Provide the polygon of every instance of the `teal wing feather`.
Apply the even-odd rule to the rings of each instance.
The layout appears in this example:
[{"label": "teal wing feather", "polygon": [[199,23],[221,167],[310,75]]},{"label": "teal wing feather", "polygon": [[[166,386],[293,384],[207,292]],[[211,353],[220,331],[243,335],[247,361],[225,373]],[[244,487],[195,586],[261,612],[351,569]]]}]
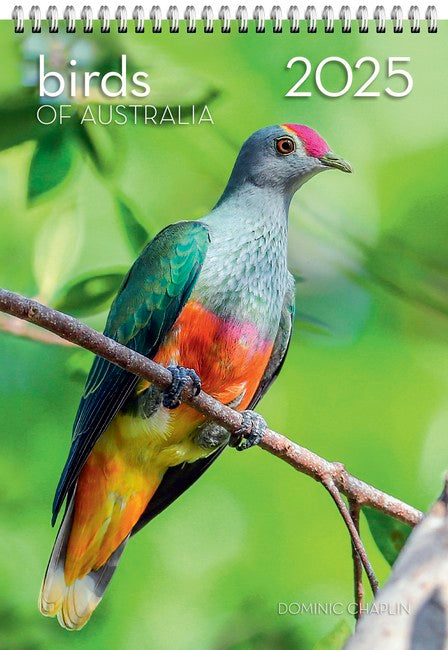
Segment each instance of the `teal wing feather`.
[{"label": "teal wing feather", "polygon": [[[222,452],[226,445],[224,445],[205,458],[200,459],[195,462],[169,468],[143,514],[133,529],[133,535],[166,508],[198,479]],[[290,282],[285,295],[279,327],[274,343],[271,356],[259,385],[248,407],[254,409],[276,378],[281,370],[290,344],[295,314],[295,292],[294,279],[290,275]]]},{"label": "teal wing feather", "polygon": [[[186,221],[176,223],[162,230],[145,248],[128,273],[111,308],[104,332],[109,337],[150,358],[156,354],[162,341],[171,328],[188,299],[202,267],[210,240],[207,226],[195,221]],[[136,387],[139,378],[98,356],[94,360],[78,410],[74,425],[71,449],[57,488],[53,506],[53,524],[66,496],[74,486],[81,470],[95,443]]]}]

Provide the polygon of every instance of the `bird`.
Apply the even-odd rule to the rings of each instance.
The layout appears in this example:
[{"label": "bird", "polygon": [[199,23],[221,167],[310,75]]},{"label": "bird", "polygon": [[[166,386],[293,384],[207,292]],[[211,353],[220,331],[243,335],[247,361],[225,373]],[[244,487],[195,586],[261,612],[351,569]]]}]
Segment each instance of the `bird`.
[{"label": "bird", "polygon": [[[308,180],[323,170],[353,171],[349,163],[333,153],[326,141],[308,125],[282,124],[257,129],[243,144],[221,197],[208,214],[195,220],[184,220],[166,226],[145,247],[125,277],[111,307],[103,334],[168,368],[173,379],[170,387],[164,390],[96,355],[84,388],[74,423],[70,451],[57,488],[53,505],[53,526],[64,503],[65,509],[40,591],[39,606],[42,615],[56,618],[68,630],[82,629],[103,597],[128,540],[190,487],[229,445],[241,451],[259,443],[267,426],[263,418],[253,410],[280,372],[289,346],[295,311],[295,281],[287,266],[288,213],[293,194]],[[196,395],[201,389],[242,414],[242,425],[232,438],[227,431],[182,401],[182,391],[191,382]]]}]

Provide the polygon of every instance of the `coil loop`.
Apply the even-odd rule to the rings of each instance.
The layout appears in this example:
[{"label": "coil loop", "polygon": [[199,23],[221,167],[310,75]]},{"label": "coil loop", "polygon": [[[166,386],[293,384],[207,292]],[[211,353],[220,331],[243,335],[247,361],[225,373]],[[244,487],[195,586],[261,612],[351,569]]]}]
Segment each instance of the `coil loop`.
[{"label": "coil loop", "polygon": [[58,11],[56,5],[50,5],[47,11],[46,18],[49,23],[49,33],[58,33]]},{"label": "coil loop", "polygon": [[362,33],[368,33],[368,11],[366,5],[361,5],[363,6],[359,6],[356,16],[357,19],[359,24],[359,32]]},{"label": "coil loop", "polygon": [[115,14],[115,18],[118,24],[117,27],[119,33],[127,33],[127,11],[125,6],[121,5],[118,6]]},{"label": "coil loop", "polygon": [[228,6],[222,6],[219,12],[219,19],[221,22],[221,33],[230,33],[231,23],[231,19],[230,10]]},{"label": "coil loop", "polygon": [[428,32],[431,33],[436,33],[437,31],[437,13],[436,8],[434,5],[430,5],[427,9],[425,16],[426,21],[427,19],[428,25]]},{"label": "coil loop", "polygon": [[187,23],[187,33],[195,33],[196,31],[196,12],[194,6],[190,5],[188,6],[187,6],[185,10],[184,17]]},{"label": "coil loop", "polygon": [[109,7],[105,5],[102,5],[99,10],[98,14],[98,18],[102,23],[100,29],[101,33],[110,33],[110,14]]},{"label": "coil loop", "polygon": [[305,19],[307,22],[307,29],[308,33],[316,33],[317,29],[317,16],[316,9],[313,5],[306,7],[305,15]]},{"label": "coil loop", "polygon": [[401,6],[395,5],[392,10],[391,14],[391,18],[393,22],[393,29],[394,33],[403,33],[403,12]]},{"label": "coil loop", "polygon": [[162,29],[162,14],[160,6],[156,5],[151,8],[150,13],[150,19],[153,23],[152,32],[155,33],[161,33]]},{"label": "coil loop", "polygon": [[81,12],[81,18],[84,23],[83,29],[84,33],[92,33],[93,29],[93,12],[91,6],[84,6]]},{"label": "coil loop", "polygon": [[239,21],[239,25],[238,29],[239,33],[247,33],[248,29],[248,14],[246,6],[238,6],[236,13],[236,20]]},{"label": "coil loop", "polygon": [[12,14],[12,19],[15,23],[14,29],[15,33],[24,33],[24,12],[22,6],[14,6]]},{"label": "coil loop", "polygon": [[339,15],[339,19],[341,20],[342,26],[342,33],[351,33],[351,13],[349,5],[342,5]]},{"label": "coil loop", "polygon": [[32,33],[40,33],[41,31],[41,12],[39,6],[35,5],[33,5],[30,10],[30,14],[29,15],[30,19],[32,22]]},{"label": "coil loop", "polygon": [[204,33],[213,33],[213,11],[212,6],[208,5],[203,8],[201,15],[201,18],[204,23]]},{"label": "coil loop", "polygon": [[135,25],[135,33],[144,33],[145,28],[144,27],[144,8],[140,5],[136,5],[133,11],[132,17],[134,21]]},{"label": "coil loop", "polygon": [[73,5],[65,6],[63,17],[66,23],[66,33],[75,33],[76,29],[76,21],[75,10]]},{"label": "coil loop", "polygon": [[290,33],[299,33],[300,29],[300,16],[298,6],[294,5],[289,8],[287,17],[290,22]]},{"label": "coil loop", "polygon": [[324,29],[325,33],[334,33],[334,14],[333,7],[329,5],[326,5],[323,10],[322,15],[322,20],[324,21],[325,25]]},{"label": "coil loop", "polygon": [[[411,33],[421,33],[421,11],[417,5],[411,5],[408,14],[408,19]],[[283,29],[283,18],[281,5],[273,5],[269,14],[274,33],[281,33]],[[194,5],[187,5],[184,15],[187,33],[195,33],[197,29],[197,11]],[[266,11],[263,5],[257,5],[254,10],[253,17],[256,33],[263,33],[266,29]],[[247,33],[249,26],[248,10],[246,5],[239,5],[236,11],[236,18],[239,33]],[[376,5],[373,15],[377,33],[385,33],[387,24],[384,5]],[[119,5],[116,10],[115,17],[118,33],[126,33],[128,28],[127,10],[125,5]],[[322,12],[322,19],[325,33],[334,33],[334,10],[332,5],[325,5]],[[394,4],[391,14],[393,33],[402,33],[404,20],[402,7]],[[214,18],[212,6],[208,4],[202,8],[201,19],[204,24],[204,33],[214,32]],[[290,5],[287,15],[291,33],[300,33],[300,19],[299,10],[296,5]],[[33,5],[30,10],[31,32],[40,34],[42,27],[41,8],[37,5]],[[170,33],[178,33],[180,28],[179,11],[177,5],[171,5],[167,12]],[[49,5],[46,15],[49,33],[57,33],[59,28],[58,23],[58,10],[56,5]],[[217,16],[221,22],[221,33],[231,32],[231,13],[228,5],[222,5]],[[63,13],[67,33],[74,33],[76,29],[76,18],[74,5],[67,5]],[[132,15],[136,33],[143,33],[145,29],[144,9],[142,5],[135,5]],[[15,33],[23,33],[25,25],[23,6],[15,5],[12,14]],[[308,33],[316,33],[318,25],[316,7],[309,4],[305,12]],[[342,33],[348,33],[352,31],[350,6],[342,5],[339,14]],[[356,14],[360,33],[367,33],[369,28],[368,11],[366,5],[359,5]],[[152,22],[152,33],[162,32],[162,12],[160,6],[156,5],[151,8],[149,17]],[[429,5],[425,13],[428,33],[436,33],[438,28],[436,6]],[[90,5],[85,5],[81,12],[81,18],[84,24],[83,33],[93,33],[93,12]],[[100,32],[110,33],[110,10],[108,5],[102,5],[99,10]]]},{"label": "coil loop", "polygon": [[419,9],[416,5],[412,5],[409,10],[408,17],[411,24],[410,29],[411,33],[420,33],[420,13]]},{"label": "coil loop", "polygon": [[270,14],[270,18],[273,22],[273,32],[276,33],[281,33],[282,31],[282,14],[281,7],[277,5],[273,6]]},{"label": "coil loop", "polygon": [[386,14],[384,6],[380,5],[375,8],[374,13],[374,19],[376,22],[376,33],[385,33],[386,29]]},{"label": "coil loop", "polygon": [[265,31],[265,14],[263,6],[259,5],[254,8],[253,18],[256,24],[256,33],[264,33]]},{"label": "coil loop", "polygon": [[179,33],[179,11],[177,6],[171,5],[168,10],[167,14],[167,18],[170,24],[169,29],[170,33]]}]

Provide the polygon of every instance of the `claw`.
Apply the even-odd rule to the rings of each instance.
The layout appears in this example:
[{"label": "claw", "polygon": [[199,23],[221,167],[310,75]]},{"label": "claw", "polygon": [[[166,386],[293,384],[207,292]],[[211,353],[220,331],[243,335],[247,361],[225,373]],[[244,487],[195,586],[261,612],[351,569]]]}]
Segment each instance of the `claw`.
[{"label": "claw", "polygon": [[262,416],[251,410],[246,410],[241,412],[242,418],[242,422],[240,427],[230,439],[229,446],[234,447],[237,451],[242,451],[260,443],[267,426],[266,422]]},{"label": "claw", "polygon": [[163,392],[163,406],[169,409],[176,409],[180,404],[183,391],[188,382],[188,379],[191,378],[193,383],[193,395],[196,396],[201,392],[201,381],[196,372],[192,369],[170,364],[167,368],[171,374],[173,379],[170,387]]}]

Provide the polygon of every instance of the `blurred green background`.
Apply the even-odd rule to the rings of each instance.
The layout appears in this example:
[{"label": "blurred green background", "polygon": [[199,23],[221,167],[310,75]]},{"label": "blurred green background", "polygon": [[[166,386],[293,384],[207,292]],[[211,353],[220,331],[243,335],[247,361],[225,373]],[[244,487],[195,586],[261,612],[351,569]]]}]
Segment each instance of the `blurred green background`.
[{"label": "blurred green background", "polygon": [[[306,185],[294,199],[290,217],[290,266],[297,277],[298,316],[289,357],[278,380],[259,408],[272,427],[329,459],[343,461],[351,472],[424,510],[439,493],[447,464],[448,392],[448,293],[447,84],[441,84],[447,52],[447,25],[442,23],[438,34],[374,34],[322,34],[272,34],[269,23],[266,34],[220,34],[168,34],[123,34],[65,35],[14,35],[11,22],[0,23],[2,63],[0,106],[0,285],[59,307],[101,329],[116,286],[146,240],[171,221],[204,215],[219,198],[241,143],[254,130],[271,123],[306,123],[319,131],[335,151],[353,163],[355,175],[323,174]],[[50,502],[68,450],[71,427],[91,358],[89,353],[42,344],[0,333],[1,456],[0,468],[0,649],[32,650],[59,648],[263,650],[273,648],[310,648],[339,625],[333,638],[318,647],[337,648],[353,623],[349,615],[278,615],[278,602],[350,603],[353,599],[351,551],[348,536],[330,498],[319,485],[258,449],[240,455],[229,449],[203,478],[186,494],[130,542],[102,605],[82,632],[71,635],[37,613],[37,595],[56,531],[50,528]],[[36,58],[42,52],[59,71],[74,56],[86,70],[111,70],[124,52],[132,70],[147,70],[152,88],[147,104],[208,106],[216,123],[197,126],[81,126],[75,118],[58,128],[37,125]],[[289,58],[306,55],[315,65],[326,56],[343,56],[352,64],[361,56],[376,56],[383,67],[371,90],[382,90],[386,84],[386,57],[410,55],[414,89],[407,98],[326,98],[314,89],[312,98],[296,99],[283,97],[298,77],[298,68],[284,69]],[[390,569],[375,545],[364,518],[361,523],[365,544],[381,582]],[[344,81],[338,67],[329,66],[324,79],[328,88],[340,88]],[[355,87],[359,87],[371,71],[355,71]]]}]

